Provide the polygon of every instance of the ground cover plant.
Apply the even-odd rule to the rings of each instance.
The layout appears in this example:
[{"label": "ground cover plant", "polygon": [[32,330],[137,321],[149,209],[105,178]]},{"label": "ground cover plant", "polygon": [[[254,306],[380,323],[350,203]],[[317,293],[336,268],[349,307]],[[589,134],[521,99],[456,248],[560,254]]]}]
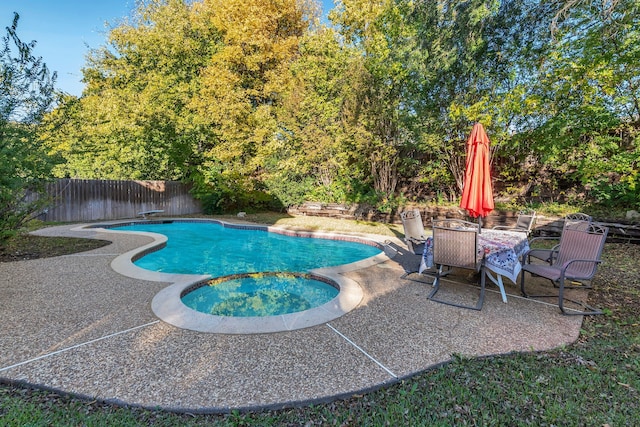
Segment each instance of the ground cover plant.
[{"label": "ground cover plant", "polygon": [[[121,407],[97,401],[89,401],[13,384],[1,384],[0,389],[0,419],[3,425],[15,426],[74,425],[155,425],[218,426],[269,425],[285,426],[346,425],[586,425],[629,425],[640,418],[640,290],[640,269],[636,261],[640,255],[640,245],[607,242],[603,255],[604,262],[597,277],[595,289],[590,295],[590,304],[605,309],[606,315],[585,318],[579,339],[574,344],[547,352],[518,353],[477,359],[453,356],[451,362],[380,390],[329,403],[272,411],[210,415],[169,413],[164,411]],[[325,221],[327,228],[361,230],[394,233],[388,226],[348,221]],[[263,216],[264,222],[293,227],[303,227],[304,221],[319,225],[325,220],[316,218],[299,220],[275,215]],[[59,251],[77,250],[78,241],[61,239],[53,246],[39,246],[41,256],[52,255]],[[44,238],[24,239],[23,244],[28,244]],[[23,249],[25,253],[37,253],[32,249]]]}]

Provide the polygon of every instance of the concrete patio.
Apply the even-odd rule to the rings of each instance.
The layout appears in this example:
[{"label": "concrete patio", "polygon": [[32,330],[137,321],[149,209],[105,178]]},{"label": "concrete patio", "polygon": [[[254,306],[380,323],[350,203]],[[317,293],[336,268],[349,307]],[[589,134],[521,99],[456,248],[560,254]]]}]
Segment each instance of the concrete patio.
[{"label": "concrete patio", "polygon": [[[45,228],[38,234],[106,239],[114,243],[92,251],[59,257],[0,264],[0,379],[23,382],[91,398],[138,406],[192,412],[224,412],[234,409],[273,408],[327,401],[381,387],[448,361],[453,355],[482,356],[521,351],[546,350],[573,342],[578,336],[583,317],[561,315],[557,306],[521,298],[517,287],[507,281],[508,304],[502,302],[496,287],[490,284],[482,311],[465,310],[428,301],[429,279],[411,275],[419,281],[400,278],[405,272],[418,269],[419,257],[405,251],[403,242],[392,241],[390,247],[399,250],[396,256],[362,269],[342,273],[362,286],[363,299],[354,310],[329,322],[299,330],[249,335],[203,333],[177,328],[159,320],[150,308],[153,297],[172,283],[138,279],[117,274],[110,265],[116,257],[152,242],[145,236],[104,232],[96,229],[74,230],[79,224]],[[479,290],[465,279],[466,272],[454,274],[440,292],[474,297]],[[382,242],[389,237],[373,237]]]}]

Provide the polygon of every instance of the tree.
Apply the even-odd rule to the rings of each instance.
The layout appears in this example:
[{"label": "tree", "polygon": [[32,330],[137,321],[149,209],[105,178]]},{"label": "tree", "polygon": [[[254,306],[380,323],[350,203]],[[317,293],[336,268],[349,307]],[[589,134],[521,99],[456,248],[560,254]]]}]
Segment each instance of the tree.
[{"label": "tree", "polygon": [[66,97],[60,107],[47,118],[47,139],[53,151],[67,159],[67,163],[56,170],[57,175],[91,178],[146,179],[179,179],[195,182],[197,195],[209,193],[212,189],[228,198],[260,189],[264,166],[264,148],[275,135],[275,107],[280,101],[281,88],[285,86],[288,66],[296,57],[300,38],[309,25],[313,8],[296,0],[220,1],[151,0],[141,3],[133,17],[110,30],[108,45],[92,52],[83,71],[86,87],[81,98]]},{"label": "tree", "polygon": [[276,135],[265,147],[266,156],[264,182],[268,190],[278,197],[285,205],[298,204],[307,199],[330,202],[347,200],[361,188],[354,188],[354,182],[364,183],[368,180],[354,165],[354,153],[350,150],[368,135],[362,124],[358,123],[356,110],[358,87],[363,69],[361,59],[352,48],[342,45],[336,32],[329,28],[322,28],[306,35],[301,41],[299,57],[289,67],[288,85],[283,88],[281,101],[276,109],[277,127]]},{"label": "tree", "polygon": [[87,86],[81,98],[64,96],[59,107],[47,117],[43,136],[67,162],[55,171],[59,175],[104,178],[184,179],[194,182],[199,195],[209,194],[208,205],[214,210],[236,209],[269,193],[288,205],[310,198],[325,201],[368,201],[391,207],[406,195],[420,201],[435,195],[452,200],[460,195],[465,159],[465,143],[474,121],[483,122],[490,136],[494,181],[511,195],[530,197],[541,189],[578,188],[600,201],[631,205],[639,204],[640,52],[638,0],[597,1],[593,0],[342,0],[332,14],[333,28],[322,28],[314,14],[313,0],[143,0],[134,16],[111,30],[108,46],[92,52],[83,74]]},{"label": "tree", "polygon": [[239,195],[252,193],[263,189],[265,161],[270,154],[268,147],[279,131],[274,111],[281,102],[283,88],[288,85],[289,67],[298,55],[299,44],[313,17],[313,11],[306,3],[295,0],[205,0],[201,7],[210,13],[210,24],[220,32],[221,38],[220,48],[213,53],[202,73],[201,89],[191,105],[198,115],[203,126],[211,130],[212,134],[203,146],[203,161],[198,170],[204,188],[211,187],[224,190],[214,204],[237,205]]},{"label": "tree", "polygon": [[189,105],[199,91],[200,74],[220,40],[217,31],[208,24],[208,17],[183,0],[141,2],[135,15],[109,32],[109,44],[91,52],[83,72],[86,86],[81,98],[66,96],[57,110],[46,118],[47,140],[53,151],[64,157],[68,162],[56,169],[56,175],[86,178],[117,179],[187,179],[200,162],[203,143],[210,138],[211,132],[203,127]]},{"label": "tree", "polygon": [[633,0],[620,0],[615,2],[583,1],[566,1],[563,7],[555,13],[553,24],[553,36],[548,54],[539,59],[539,77],[532,83],[531,98],[535,98],[537,107],[530,110],[531,116],[536,118],[528,129],[522,129],[516,140],[522,145],[527,145],[537,161],[537,170],[547,171],[546,175],[538,175],[538,185],[555,188],[559,191],[572,188],[586,189],[588,198],[606,204],[640,208],[640,86],[640,4]]},{"label": "tree", "polygon": [[346,42],[353,45],[362,62],[361,72],[357,84],[357,106],[353,109],[355,121],[361,123],[368,135],[355,141],[352,149],[354,161],[353,165],[359,168],[367,178],[375,192],[385,200],[394,198],[398,188],[398,183],[416,143],[411,130],[415,124],[416,112],[412,107],[412,94],[416,76],[416,32],[406,23],[406,3],[386,0],[378,1],[346,0],[340,3],[332,18],[339,27]]},{"label": "tree", "polygon": [[0,53],[0,240],[10,236],[44,204],[45,200],[36,196],[49,176],[52,162],[39,142],[36,125],[54,101],[54,85],[57,73],[51,74],[42,59],[32,54],[37,42],[23,43],[17,33],[19,15],[15,13],[12,25],[6,28],[7,32],[3,37]]}]

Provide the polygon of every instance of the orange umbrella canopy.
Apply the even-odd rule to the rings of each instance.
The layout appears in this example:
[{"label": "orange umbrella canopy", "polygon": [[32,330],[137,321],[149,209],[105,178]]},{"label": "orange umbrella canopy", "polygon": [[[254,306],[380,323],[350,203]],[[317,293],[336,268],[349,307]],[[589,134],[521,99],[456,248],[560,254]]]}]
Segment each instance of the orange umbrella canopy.
[{"label": "orange umbrella canopy", "polygon": [[489,139],[481,123],[475,123],[467,144],[467,153],[465,173],[463,184],[463,189],[460,207],[468,211],[471,217],[486,217],[494,208],[494,204],[491,181],[489,158]]}]

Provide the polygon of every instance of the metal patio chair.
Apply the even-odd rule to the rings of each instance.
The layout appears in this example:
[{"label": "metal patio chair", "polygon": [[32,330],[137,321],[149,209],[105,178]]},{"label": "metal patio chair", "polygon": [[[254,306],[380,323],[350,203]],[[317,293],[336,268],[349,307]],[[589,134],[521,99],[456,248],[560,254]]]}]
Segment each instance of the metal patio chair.
[{"label": "metal patio chair", "polygon": [[[435,279],[433,283],[433,289],[428,298],[433,301],[458,307],[476,310],[481,310],[484,300],[486,278],[484,268],[484,257],[478,254],[478,236],[480,229],[478,224],[460,220],[449,219],[451,220],[432,220],[433,238],[433,255],[436,268]],[[442,270],[444,266],[473,270],[480,273],[480,295],[476,306],[470,306],[448,301],[437,299],[435,297],[440,288],[442,277],[449,273]]]},{"label": "metal patio chair", "polygon": [[417,255],[422,255],[427,238],[419,209],[412,209],[401,213],[401,218],[403,226],[405,238],[404,239],[407,246],[410,251]]},{"label": "metal patio chair", "polygon": [[519,211],[517,219],[515,226],[496,226],[492,228],[495,230],[502,230],[519,231],[524,232],[528,235],[530,234],[535,224],[536,218],[536,211]]},{"label": "metal patio chair", "polygon": [[[567,287],[565,282],[580,281],[591,281],[597,271],[597,267],[601,261],[601,255],[609,228],[589,222],[586,227],[584,221],[577,222],[568,223],[563,230],[562,241],[556,257],[552,259],[551,264],[532,264],[528,262],[529,257],[525,254],[523,258],[524,263],[521,275],[521,293],[528,298],[542,298],[557,297],[560,310],[563,314],[582,315],[602,314],[602,311],[589,306],[585,303],[569,299],[564,297],[564,291]],[[528,295],[525,290],[525,272],[548,279],[559,287],[558,295]],[[583,307],[585,311],[572,310],[568,313],[564,307],[564,299]]]},{"label": "metal patio chair", "polygon": [[[573,213],[565,216],[564,221],[563,230],[559,238],[557,237],[538,237],[531,239],[530,244],[531,249],[528,254],[529,261],[533,258],[539,259],[548,263],[551,264],[553,259],[557,254],[562,240],[562,235],[566,226],[572,223],[579,223],[578,227],[588,228],[589,225],[592,221],[592,217],[583,213]],[[558,244],[557,244],[551,248],[534,248],[536,242],[547,241],[551,240],[558,240]]]}]

